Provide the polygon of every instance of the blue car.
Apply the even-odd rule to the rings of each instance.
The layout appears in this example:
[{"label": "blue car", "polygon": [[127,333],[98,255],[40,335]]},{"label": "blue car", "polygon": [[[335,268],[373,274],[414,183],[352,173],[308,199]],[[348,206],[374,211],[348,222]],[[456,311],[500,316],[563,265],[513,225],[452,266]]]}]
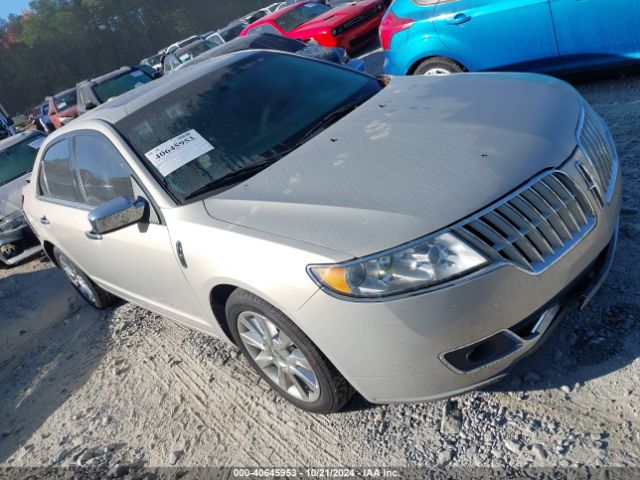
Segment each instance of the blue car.
[{"label": "blue car", "polygon": [[467,71],[504,70],[539,72],[557,74],[636,62],[640,57],[640,0],[395,0],[385,15],[380,28],[380,37],[385,56],[385,72],[393,75],[420,74],[436,75]]}]

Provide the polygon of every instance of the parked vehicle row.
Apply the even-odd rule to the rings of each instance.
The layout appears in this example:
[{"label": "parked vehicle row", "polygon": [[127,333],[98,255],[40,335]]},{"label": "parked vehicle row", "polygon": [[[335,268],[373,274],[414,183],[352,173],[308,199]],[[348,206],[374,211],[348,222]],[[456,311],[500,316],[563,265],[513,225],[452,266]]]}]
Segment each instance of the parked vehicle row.
[{"label": "parked vehicle row", "polygon": [[244,36],[252,34],[268,33],[280,35],[307,42],[312,40],[325,47],[339,47],[349,52],[370,42],[376,36],[378,27],[384,14],[385,7],[381,0],[361,0],[334,7],[311,1],[299,2],[268,15],[246,27],[239,35]]},{"label": "parked vehicle row", "polygon": [[193,65],[230,53],[246,50],[255,50],[262,49],[293,53],[310,58],[314,58],[346,66],[359,71],[365,71],[364,61],[357,59],[352,59],[344,49],[323,47],[318,45],[306,43],[281,36],[265,33],[260,35],[251,35],[234,39],[222,45],[218,46],[206,41],[197,42],[190,45],[172,55],[167,55],[164,60],[164,75],[188,66]]}]

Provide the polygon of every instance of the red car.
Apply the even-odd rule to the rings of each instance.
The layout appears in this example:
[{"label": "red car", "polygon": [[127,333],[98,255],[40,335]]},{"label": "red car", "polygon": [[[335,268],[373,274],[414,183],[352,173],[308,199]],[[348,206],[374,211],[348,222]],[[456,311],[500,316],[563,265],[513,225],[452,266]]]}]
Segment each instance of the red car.
[{"label": "red car", "polygon": [[76,88],[59,93],[52,97],[48,97],[49,109],[49,117],[55,128],[58,129],[78,116],[77,109],[77,105]]},{"label": "red car", "polygon": [[352,50],[364,45],[374,38],[383,16],[385,8],[383,1],[379,0],[359,0],[332,7],[313,1],[300,2],[268,15],[248,26],[241,32],[240,36],[251,34],[272,33],[303,41],[315,40],[319,45],[327,47],[340,47],[348,51]]}]

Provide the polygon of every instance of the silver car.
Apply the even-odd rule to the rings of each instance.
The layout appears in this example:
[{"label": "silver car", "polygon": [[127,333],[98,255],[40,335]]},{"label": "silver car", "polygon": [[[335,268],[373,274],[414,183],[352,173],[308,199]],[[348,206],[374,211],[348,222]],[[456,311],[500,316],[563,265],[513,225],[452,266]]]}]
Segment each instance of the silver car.
[{"label": "silver car", "polygon": [[355,390],[373,403],[426,401],[454,395],[500,380],[510,366],[530,353],[562,319],[568,308],[586,305],[603,281],[613,257],[621,199],[621,182],[616,151],[606,125],[573,88],[557,79],[523,74],[468,74],[445,77],[376,78],[340,66],[268,50],[233,53],[186,69],[113,100],[49,137],[39,152],[32,181],[26,188],[24,209],[48,253],[86,300],[103,309],[117,296],[237,345],[260,375],[285,398],[304,410],[324,413],[339,410]]},{"label": "silver car", "polygon": [[25,131],[11,136],[0,141],[0,265],[13,266],[41,252],[41,245],[26,222],[21,208],[23,187],[30,177],[38,149],[44,140],[45,135],[38,131]]}]

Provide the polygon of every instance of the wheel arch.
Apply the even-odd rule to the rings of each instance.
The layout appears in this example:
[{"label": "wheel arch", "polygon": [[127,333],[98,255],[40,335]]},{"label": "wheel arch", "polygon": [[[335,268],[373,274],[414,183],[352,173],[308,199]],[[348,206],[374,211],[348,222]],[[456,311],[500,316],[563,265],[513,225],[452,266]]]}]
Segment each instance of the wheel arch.
[{"label": "wheel arch", "polygon": [[235,341],[230,331],[226,314],[226,305],[229,297],[236,289],[241,288],[235,285],[227,284],[219,284],[212,288],[210,295],[210,304],[214,317],[220,328],[230,342],[235,345]]},{"label": "wheel arch", "polygon": [[55,257],[54,252],[55,246],[50,242],[44,239],[43,244],[43,249],[45,253],[51,262],[57,267],[59,267],[57,260]]},{"label": "wheel arch", "polygon": [[448,55],[443,55],[433,54],[421,58],[415,61],[411,66],[407,72],[408,75],[413,75],[415,71],[421,63],[432,58],[445,58],[454,62],[460,66],[464,72],[468,72],[469,70],[464,64],[455,58]]}]

